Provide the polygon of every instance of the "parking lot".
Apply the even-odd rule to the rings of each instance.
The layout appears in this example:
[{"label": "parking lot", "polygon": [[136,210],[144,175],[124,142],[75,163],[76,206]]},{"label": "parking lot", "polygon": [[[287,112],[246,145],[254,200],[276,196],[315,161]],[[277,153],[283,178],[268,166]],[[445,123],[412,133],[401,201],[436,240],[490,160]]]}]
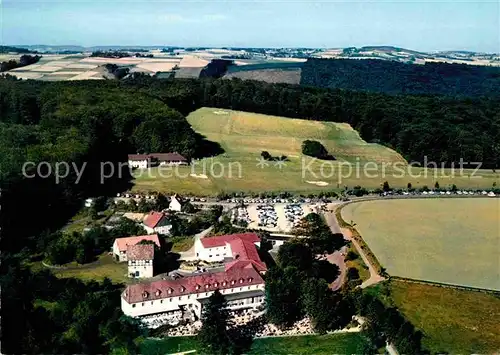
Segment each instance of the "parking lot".
[{"label": "parking lot", "polygon": [[302,218],[308,214],[314,212],[321,212],[321,206],[324,204],[311,204],[289,203],[278,203],[274,204],[270,203],[258,203],[254,204],[250,204],[245,207],[240,207],[236,209],[237,216],[245,216],[249,228],[254,229],[261,229],[273,232],[289,233],[300,220]]}]

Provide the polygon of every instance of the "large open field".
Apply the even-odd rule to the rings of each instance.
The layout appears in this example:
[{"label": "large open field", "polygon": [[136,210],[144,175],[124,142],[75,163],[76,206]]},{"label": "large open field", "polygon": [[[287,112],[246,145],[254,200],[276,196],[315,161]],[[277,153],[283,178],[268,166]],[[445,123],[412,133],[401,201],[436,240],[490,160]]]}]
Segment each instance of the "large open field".
[{"label": "large open field", "polygon": [[[438,353],[459,354],[498,354],[500,347],[500,297],[484,293],[446,288],[430,285],[392,281],[388,284],[380,284],[366,291],[378,293],[385,302],[397,307],[414,326],[423,332],[423,346],[434,354]],[[388,289],[390,297],[386,297],[387,292],[380,292],[384,289]]]},{"label": "large open field", "polygon": [[342,209],[342,218],[349,223],[354,222],[356,228],[382,265],[390,275],[430,281],[490,289],[500,290],[500,263],[499,259],[500,243],[500,200],[495,198],[442,199],[418,199],[371,201],[350,204]]},{"label": "large open field", "polygon": [[[156,168],[150,171],[136,172],[135,191],[159,191],[208,195],[214,195],[220,192],[237,192],[287,191],[299,193],[309,193],[358,185],[368,188],[378,188],[386,180],[393,187],[406,187],[409,181],[414,187],[433,186],[437,180],[443,188],[455,183],[459,188],[491,188],[493,182],[500,183],[499,174],[487,170],[475,174],[479,177],[469,177],[473,171],[464,171],[462,176],[452,176],[450,170],[426,171],[420,168],[410,168],[405,161],[397,152],[381,145],[368,143],[361,139],[358,133],[348,124],[295,119],[213,108],[202,108],[188,115],[188,120],[194,129],[212,141],[220,143],[226,153],[216,157],[197,161],[194,166],[178,168],[177,172],[164,172],[162,177]],[[336,157],[337,161],[322,161],[304,157],[301,153],[301,143],[307,139],[319,140]],[[262,151],[267,151],[274,156],[286,155],[288,159],[281,168],[272,163],[262,166],[257,164]]]}]

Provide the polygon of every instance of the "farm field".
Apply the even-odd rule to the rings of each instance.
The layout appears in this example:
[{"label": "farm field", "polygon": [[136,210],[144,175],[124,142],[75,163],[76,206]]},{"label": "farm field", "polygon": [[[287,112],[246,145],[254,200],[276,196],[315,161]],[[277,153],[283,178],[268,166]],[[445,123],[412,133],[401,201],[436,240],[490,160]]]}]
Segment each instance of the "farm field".
[{"label": "farm field", "polygon": [[500,303],[500,297],[480,292],[460,290],[430,285],[392,281],[388,284],[380,284],[366,291],[386,294],[380,290],[388,287],[390,298],[382,297],[384,301],[398,308],[416,328],[421,330],[424,336],[422,342],[425,348],[433,353],[466,354],[495,354],[500,350]]},{"label": "farm field", "polygon": [[[473,172],[466,170],[463,177],[453,177],[448,169],[437,171],[436,178],[433,171],[408,166],[406,162],[397,152],[378,144],[370,144],[362,140],[357,132],[348,124],[295,119],[213,108],[202,108],[191,113],[187,118],[193,129],[212,141],[220,143],[225,153],[216,157],[196,161],[191,167],[179,167],[163,173],[156,168],[145,171],[135,171],[136,177],[134,191],[154,191],[175,192],[183,194],[215,195],[221,192],[274,192],[287,191],[304,194],[359,185],[368,188],[379,188],[384,181],[388,181],[391,187],[406,188],[408,181],[416,188],[426,185],[432,188],[437,180],[443,188],[455,183],[459,188],[491,188],[494,182],[500,183],[500,174],[487,171],[477,173],[482,178],[468,177]],[[337,159],[336,161],[321,161],[303,157],[301,153],[301,143],[307,139],[320,140]],[[281,168],[271,162],[265,166],[257,165],[262,151],[267,151],[274,156],[286,155],[288,159]],[[406,170],[397,170],[395,163],[398,164]]]},{"label": "farm field", "polygon": [[[318,335],[254,339],[253,343],[248,355],[259,355],[264,354],[268,355],[311,354],[327,355],[334,354],[354,354],[363,341],[363,338],[357,333],[344,333],[346,334]],[[141,354],[148,355],[165,354],[181,352],[193,350],[198,350],[195,354],[202,354],[198,349],[195,337],[172,337],[159,340],[153,339],[146,339],[141,345]]]},{"label": "farm field", "polygon": [[[107,75],[103,65],[114,64],[130,68],[131,72],[142,72],[150,74],[169,72],[177,65],[183,70],[191,70],[198,73],[210,61],[194,55],[189,55],[174,57],[169,57],[158,53],[152,58],[135,57],[115,58],[90,57],[87,55],[67,55],[43,54],[41,59],[37,63],[27,66],[14,69],[7,73],[14,75],[21,79],[32,79],[48,81],[77,80],[102,80]],[[3,55],[1,58],[11,58],[18,59],[20,55],[12,56]]]},{"label": "farm field", "polygon": [[487,289],[500,290],[499,246],[500,232],[499,218],[500,212],[500,200],[496,198],[417,199],[370,201],[349,204],[342,209],[342,218],[349,223],[354,222],[356,228],[382,265],[390,275]]}]

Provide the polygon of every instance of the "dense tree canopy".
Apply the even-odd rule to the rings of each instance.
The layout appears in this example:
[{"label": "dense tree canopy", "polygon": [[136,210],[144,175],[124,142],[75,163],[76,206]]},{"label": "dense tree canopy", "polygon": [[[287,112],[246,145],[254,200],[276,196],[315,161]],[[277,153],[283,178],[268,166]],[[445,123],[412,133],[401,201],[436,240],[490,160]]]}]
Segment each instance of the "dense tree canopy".
[{"label": "dense tree canopy", "polygon": [[498,96],[498,90],[500,86],[500,67],[477,66],[464,64],[436,63],[427,63],[423,65],[409,64],[384,60],[369,59],[363,60],[341,59],[321,59],[311,58],[302,66],[301,85],[325,88],[336,88],[361,91],[379,92],[393,94],[426,94],[477,97],[484,96]]},{"label": "dense tree canopy", "polygon": [[234,343],[236,339],[233,336],[234,327],[230,320],[229,312],[227,308],[227,303],[223,295],[217,290],[208,298],[208,300],[204,305],[201,319],[202,323],[202,327],[197,335],[198,342],[203,350],[203,353],[211,355],[223,355],[235,353],[235,349],[236,347]]}]

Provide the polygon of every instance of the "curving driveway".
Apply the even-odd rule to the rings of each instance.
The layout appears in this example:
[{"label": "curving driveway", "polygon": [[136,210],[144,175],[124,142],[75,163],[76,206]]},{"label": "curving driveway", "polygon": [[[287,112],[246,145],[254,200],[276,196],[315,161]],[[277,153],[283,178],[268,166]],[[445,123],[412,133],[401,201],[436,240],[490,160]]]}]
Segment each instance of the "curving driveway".
[{"label": "curving driveway", "polygon": [[[353,238],[350,230],[346,228],[341,228],[338,223],[336,216],[334,212],[326,212],[324,214],[325,220],[328,225],[333,233],[342,233],[345,239],[352,242],[358,253],[362,258],[365,264],[369,267],[370,277],[361,284],[360,288],[365,288],[375,284],[386,279],[380,275],[377,270],[370,262],[365,253],[361,248],[358,242]],[[340,269],[341,267],[341,273],[337,279],[332,285],[332,289],[336,288],[337,290],[341,286],[344,281],[345,275],[345,268],[346,268],[343,256],[341,261],[339,261],[338,256],[333,259]],[[344,273],[342,273],[342,266],[344,269]]]}]

